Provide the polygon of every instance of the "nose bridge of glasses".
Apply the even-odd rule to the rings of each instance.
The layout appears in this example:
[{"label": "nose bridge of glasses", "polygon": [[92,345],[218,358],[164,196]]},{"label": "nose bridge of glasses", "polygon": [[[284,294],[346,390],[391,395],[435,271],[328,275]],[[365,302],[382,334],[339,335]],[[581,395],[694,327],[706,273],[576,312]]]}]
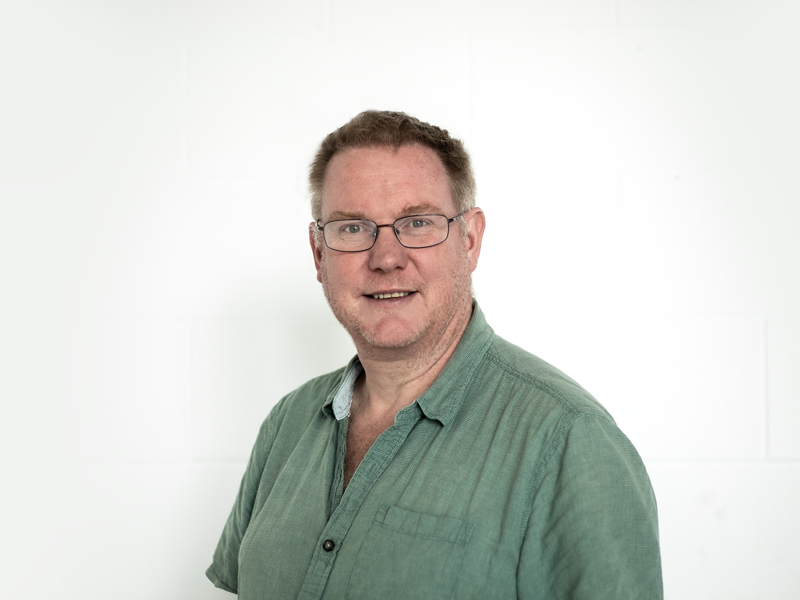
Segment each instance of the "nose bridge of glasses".
[{"label": "nose bridge of glasses", "polygon": [[396,227],[396,223],[394,223],[379,225],[376,222],[375,226],[374,239],[373,245],[377,241],[378,233],[379,229],[385,227],[392,228],[394,235],[395,233],[395,238],[399,243],[399,232]]}]

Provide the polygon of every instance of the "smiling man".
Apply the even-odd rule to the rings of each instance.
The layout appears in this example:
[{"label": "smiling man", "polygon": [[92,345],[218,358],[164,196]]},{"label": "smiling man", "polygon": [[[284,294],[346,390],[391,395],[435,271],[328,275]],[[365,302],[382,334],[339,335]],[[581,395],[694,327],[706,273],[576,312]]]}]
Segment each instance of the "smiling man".
[{"label": "smiling man", "polygon": [[663,597],[655,500],[646,471],[635,450],[597,400],[561,372],[494,334],[471,294],[471,273],[477,267],[485,224],[484,214],[474,203],[475,187],[467,151],[445,131],[402,113],[365,111],[324,140],[311,167],[312,214],[309,237],[319,281],[334,314],[352,337],[358,355],[343,369],[310,381],[281,399],[262,425],[232,511],[206,575],[218,586],[244,599],[295,598],[657,599]]}]

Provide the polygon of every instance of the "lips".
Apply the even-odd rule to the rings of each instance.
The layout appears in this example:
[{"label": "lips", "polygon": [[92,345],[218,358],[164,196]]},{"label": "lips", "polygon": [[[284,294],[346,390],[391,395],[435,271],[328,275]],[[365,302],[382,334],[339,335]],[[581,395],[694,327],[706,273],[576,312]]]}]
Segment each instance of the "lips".
[{"label": "lips", "polygon": [[405,291],[396,291],[394,292],[380,292],[368,295],[375,299],[381,299],[398,298],[407,296],[415,292]]}]

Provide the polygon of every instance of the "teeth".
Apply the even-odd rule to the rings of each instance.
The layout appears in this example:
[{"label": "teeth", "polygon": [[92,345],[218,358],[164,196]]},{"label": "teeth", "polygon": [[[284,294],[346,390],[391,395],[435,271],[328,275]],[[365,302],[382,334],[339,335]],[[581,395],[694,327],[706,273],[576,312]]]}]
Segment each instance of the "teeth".
[{"label": "teeth", "polygon": [[392,293],[385,293],[373,294],[373,299],[380,299],[395,298],[402,297],[406,296],[410,294],[410,292],[396,292]]}]

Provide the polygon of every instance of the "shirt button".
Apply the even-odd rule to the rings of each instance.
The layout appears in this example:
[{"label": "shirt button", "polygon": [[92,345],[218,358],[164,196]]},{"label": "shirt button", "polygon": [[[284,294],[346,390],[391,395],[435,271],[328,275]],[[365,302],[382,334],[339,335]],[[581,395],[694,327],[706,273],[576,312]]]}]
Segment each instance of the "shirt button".
[{"label": "shirt button", "polygon": [[326,552],[329,552],[333,550],[335,546],[335,544],[332,540],[328,539],[323,542],[322,547]]}]

